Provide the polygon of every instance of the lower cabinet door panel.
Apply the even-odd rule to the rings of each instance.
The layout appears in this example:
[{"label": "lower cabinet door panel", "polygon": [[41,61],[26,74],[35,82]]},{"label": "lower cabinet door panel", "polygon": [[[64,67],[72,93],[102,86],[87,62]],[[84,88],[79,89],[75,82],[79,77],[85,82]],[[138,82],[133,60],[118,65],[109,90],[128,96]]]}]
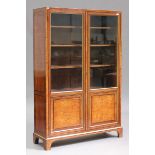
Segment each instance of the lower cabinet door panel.
[{"label": "lower cabinet door panel", "polygon": [[[85,116],[87,112],[86,111],[85,104],[83,101],[83,95],[81,94],[75,95],[71,95],[57,96],[51,97],[50,114],[51,117],[49,121],[50,131],[50,135],[52,136],[56,136],[70,134],[72,133],[85,131],[92,130],[100,129],[118,126],[119,122],[119,106],[118,101],[117,90],[112,90],[114,91],[105,91],[107,92],[102,91],[98,91],[90,92],[89,96],[88,109],[87,107],[88,113],[87,120],[86,119]],[[87,130],[86,129],[86,122],[87,121],[88,121],[88,125]]]},{"label": "lower cabinet door panel", "polygon": [[110,121],[115,120],[115,95],[108,94],[106,95],[96,95],[91,98],[91,103],[92,109],[91,114],[92,112],[92,121],[93,125],[95,123],[100,123],[106,121]]},{"label": "lower cabinet door panel", "polygon": [[105,92],[99,92],[90,94],[89,107],[89,127],[101,126],[104,125],[112,123],[117,122],[118,107],[117,100],[117,95],[116,91],[112,91],[114,92],[109,92],[103,93]]},{"label": "lower cabinet door panel", "polygon": [[81,103],[80,98],[70,98],[66,99],[58,99],[54,100],[54,129],[56,129],[68,127],[77,126],[81,124]]},{"label": "lower cabinet door panel", "polygon": [[60,132],[65,133],[65,131],[69,132],[80,129],[84,127],[84,123],[83,112],[84,107],[83,103],[82,96],[66,96],[62,97],[63,96],[54,98],[51,99],[51,131],[56,132]]}]

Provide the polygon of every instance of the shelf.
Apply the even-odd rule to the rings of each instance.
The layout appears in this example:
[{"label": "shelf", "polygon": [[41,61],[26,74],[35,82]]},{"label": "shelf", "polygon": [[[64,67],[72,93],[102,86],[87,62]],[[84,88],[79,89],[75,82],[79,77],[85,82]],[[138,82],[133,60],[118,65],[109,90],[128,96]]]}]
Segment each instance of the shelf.
[{"label": "shelf", "polygon": [[75,91],[80,92],[82,91],[82,88],[80,87],[76,88],[71,88],[57,89],[51,89],[51,93],[55,93],[68,92],[77,92]]},{"label": "shelf", "polygon": [[82,26],[51,26],[51,28],[60,28],[69,29],[72,28],[70,29],[75,28],[82,28]]},{"label": "shelf", "polygon": [[61,66],[57,65],[53,65],[52,64],[51,69],[68,69],[77,68],[81,68],[83,66],[81,65],[75,65]]},{"label": "shelf", "polygon": [[89,46],[94,47],[104,47],[111,46],[115,46],[115,44],[92,44]]},{"label": "shelf", "polygon": [[58,45],[54,44],[56,45],[50,45],[53,47],[82,47],[82,45],[80,44],[70,44],[66,45],[60,44],[62,45],[56,44]]},{"label": "shelf", "polygon": [[113,27],[90,27],[90,29],[113,29]]},{"label": "shelf", "polygon": [[[76,68],[80,68],[83,66],[81,65],[75,65],[61,66],[57,65],[53,65],[52,64],[51,69],[69,69]],[[89,66],[92,68],[105,67],[115,66],[113,65],[115,64],[94,64]]]},{"label": "shelf", "polygon": [[[69,29],[72,28],[70,29],[74,28],[78,28],[81,29],[83,27],[81,26],[51,26],[51,28],[58,28]],[[113,27],[90,27],[90,29],[113,29]]]},{"label": "shelf", "polygon": [[109,73],[105,75],[107,76],[116,76],[117,75],[116,72],[112,72],[114,73]]},{"label": "shelf", "polygon": [[105,90],[114,91],[112,90],[117,90],[119,88],[117,86],[107,87],[101,86],[103,87],[99,86],[101,87],[97,86],[99,87],[95,86],[97,87],[94,86],[91,86],[90,89],[90,91],[94,92],[94,90],[100,91],[103,90],[101,91]]},{"label": "shelf", "polygon": [[105,67],[110,67],[115,65],[113,64],[94,64],[89,66],[92,68]]}]

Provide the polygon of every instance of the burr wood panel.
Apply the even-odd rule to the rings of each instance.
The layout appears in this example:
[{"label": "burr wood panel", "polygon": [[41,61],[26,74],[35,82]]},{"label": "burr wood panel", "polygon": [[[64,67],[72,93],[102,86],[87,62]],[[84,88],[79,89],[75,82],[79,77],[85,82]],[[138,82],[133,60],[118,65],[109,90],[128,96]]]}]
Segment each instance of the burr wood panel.
[{"label": "burr wood panel", "polygon": [[115,100],[116,102],[115,97],[115,95],[113,94],[104,94],[102,95],[95,95],[91,97],[91,117],[92,115],[91,121],[94,125],[94,123],[99,123],[107,121],[114,121],[115,119],[115,103],[116,105]]},{"label": "burr wood panel", "polygon": [[54,123],[54,129],[71,128],[69,127],[78,126],[81,124],[81,99],[79,98],[65,98],[61,99],[62,98],[58,99],[55,99],[54,102],[54,121],[53,119]]}]

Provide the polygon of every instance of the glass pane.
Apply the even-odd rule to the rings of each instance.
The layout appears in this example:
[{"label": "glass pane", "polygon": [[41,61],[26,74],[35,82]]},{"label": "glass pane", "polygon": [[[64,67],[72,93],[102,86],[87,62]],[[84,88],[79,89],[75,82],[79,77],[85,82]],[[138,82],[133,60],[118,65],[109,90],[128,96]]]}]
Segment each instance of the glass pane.
[{"label": "glass pane", "polygon": [[91,16],[91,35],[90,33],[91,41],[90,39],[91,43],[92,44],[115,44],[117,40],[117,17],[109,16]]},{"label": "glass pane", "polygon": [[95,88],[102,88],[111,87],[115,87],[116,85],[116,75],[115,68],[113,67],[99,67],[97,68],[91,68],[90,75],[90,79],[91,83],[90,84],[92,89]]},{"label": "glass pane", "polygon": [[51,44],[62,45],[66,45],[64,44],[71,45],[75,45],[73,44],[80,45],[81,45],[82,41],[82,29],[80,28],[74,28],[70,27],[70,28],[57,27],[57,28],[55,27],[51,29],[51,33],[52,35],[51,40]]},{"label": "glass pane", "polygon": [[90,70],[90,88],[97,88],[116,87],[117,85],[117,17],[111,16],[91,16],[90,21]]},{"label": "glass pane", "polygon": [[72,69],[52,69],[51,79],[52,87],[52,91],[69,91],[79,89],[77,90],[81,89],[82,83],[82,69],[80,68],[76,68]]},{"label": "glass pane", "polygon": [[82,89],[82,15],[62,14],[53,14],[52,12],[51,17],[51,87],[52,91],[66,91],[77,90]]},{"label": "glass pane", "polygon": [[71,48],[65,47],[67,48],[61,47],[51,47],[51,63],[52,67],[54,65],[64,65],[62,66],[71,65],[81,65],[82,63],[82,49],[81,47]]},{"label": "glass pane", "polygon": [[60,26],[82,26],[82,17],[81,15],[73,14],[67,14],[53,13],[51,19],[51,25]]},{"label": "glass pane", "polygon": [[91,47],[90,63],[93,65],[94,64],[100,64],[105,65],[103,64],[108,65],[115,65],[116,63],[116,56],[117,58],[116,53],[115,46],[111,46],[107,47],[96,47],[98,48],[94,47]]}]

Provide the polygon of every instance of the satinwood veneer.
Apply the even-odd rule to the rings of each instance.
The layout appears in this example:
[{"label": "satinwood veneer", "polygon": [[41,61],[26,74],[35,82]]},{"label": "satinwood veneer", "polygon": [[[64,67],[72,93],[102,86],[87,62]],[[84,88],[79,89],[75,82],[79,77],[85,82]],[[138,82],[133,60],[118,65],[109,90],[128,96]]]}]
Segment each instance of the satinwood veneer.
[{"label": "satinwood veneer", "polygon": [[122,55],[121,48],[121,12],[117,11],[97,10],[76,9],[58,8],[40,8],[34,9],[33,26],[33,32],[34,38],[33,42],[34,46],[34,127],[33,140],[35,144],[39,143],[40,138],[43,142],[44,150],[49,150],[51,147],[54,141],[101,133],[112,131],[116,131],[118,133],[118,137],[122,137],[121,116],[121,81],[122,63],[121,59]]}]

